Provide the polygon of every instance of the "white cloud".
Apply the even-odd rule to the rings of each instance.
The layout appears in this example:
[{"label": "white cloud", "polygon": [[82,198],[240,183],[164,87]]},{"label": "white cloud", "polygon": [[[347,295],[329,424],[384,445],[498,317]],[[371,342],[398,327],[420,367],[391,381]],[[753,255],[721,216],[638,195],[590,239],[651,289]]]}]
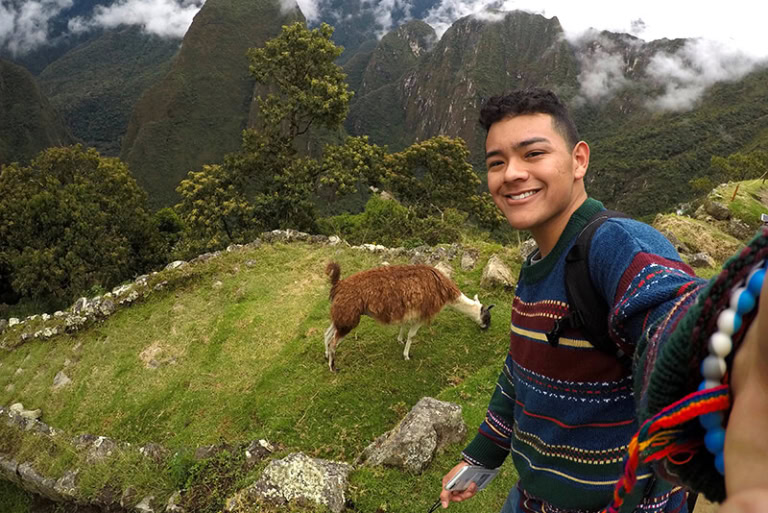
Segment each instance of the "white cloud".
[{"label": "white cloud", "polygon": [[290,11],[298,4],[299,7],[302,13],[308,22],[312,23],[319,20],[320,11],[323,0],[280,0],[281,8],[284,13]]},{"label": "white cloud", "polygon": [[442,0],[442,2],[429,10],[424,20],[434,28],[440,38],[450,26],[456,21],[461,18],[472,15],[481,19],[496,21],[501,19],[489,12],[489,10],[504,11],[508,11],[518,9],[522,9],[517,1],[511,0]]},{"label": "white cloud", "polygon": [[627,85],[629,81],[624,76],[625,65],[623,57],[619,54],[611,54],[600,48],[589,54],[583,54],[581,72],[578,77],[581,85],[581,95],[588,101],[594,102],[608,98]]},{"label": "white cloud", "polygon": [[2,0],[0,4],[0,49],[7,48],[13,56],[26,53],[48,42],[50,37],[49,32],[49,22],[63,10],[72,6],[74,0],[35,0],[27,1],[17,4]]},{"label": "white cloud", "polygon": [[182,38],[192,23],[194,17],[206,0],[120,0],[109,6],[97,6],[91,16],[85,18],[81,17],[71,19],[68,26],[72,32],[79,32],[94,28],[112,28],[125,25],[131,25],[140,26],[145,32],[163,37]]},{"label": "white cloud", "polygon": [[[411,12],[412,6],[410,0],[376,0],[370,3],[377,27],[377,37],[380,38],[394,28],[394,19],[393,14],[398,11],[401,15],[400,23],[405,22],[411,19]],[[365,0],[362,1],[365,5]]]},{"label": "white cloud", "polygon": [[687,42],[680,50],[673,54],[661,52],[653,56],[647,70],[648,76],[657,82],[663,84],[665,91],[661,96],[648,102],[651,108],[670,111],[691,109],[706,89],[717,82],[737,81],[761,65],[765,65],[765,59],[755,59],[744,52],[729,45],[716,41],[696,39]]}]

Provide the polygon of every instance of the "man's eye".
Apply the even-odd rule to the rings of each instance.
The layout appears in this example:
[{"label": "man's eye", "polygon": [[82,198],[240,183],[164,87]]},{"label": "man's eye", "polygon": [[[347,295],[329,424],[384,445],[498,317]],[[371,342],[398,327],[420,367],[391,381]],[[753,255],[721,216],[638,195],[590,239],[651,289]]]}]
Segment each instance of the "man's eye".
[{"label": "man's eye", "polygon": [[494,161],[487,164],[489,169],[499,165],[501,165],[504,163],[501,161]]},{"label": "man's eye", "polygon": [[542,151],[532,151],[528,153],[527,152],[526,157],[529,158],[536,157],[540,155],[542,155],[545,153]]}]

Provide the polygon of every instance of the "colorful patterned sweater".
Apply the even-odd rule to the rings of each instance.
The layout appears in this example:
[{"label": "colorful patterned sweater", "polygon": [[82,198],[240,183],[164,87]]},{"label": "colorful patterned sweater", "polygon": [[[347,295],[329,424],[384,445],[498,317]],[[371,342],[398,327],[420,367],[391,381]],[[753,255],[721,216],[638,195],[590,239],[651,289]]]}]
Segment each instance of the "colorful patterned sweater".
[{"label": "colorful patterned sweater", "polygon": [[[549,345],[546,336],[555,320],[568,314],[564,272],[565,257],[589,218],[604,207],[600,202],[589,198],[573,215],[552,252],[534,264],[530,258],[522,268],[512,307],[509,351],[490,402],[485,421],[463,453],[464,460],[491,468],[499,467],[510,452],[520,477],[518,485],[522,498],[518,511],[591,512],[605,507],[623,470],[622,461],[628,443],[638,428],[637,412],[644,402],[643,383],[663,341],[654,341],[655,328],[683,314],[706,282],[696,277],[666,238],[650,226],[628,218],[609,218],[596,232],[591,243],[589,266],[594,285],[613,307],[606,326],[612,336],[629,354],[641,343],[635,363],[634,377],[613,357],[596,349],[576,330],[566,330],[556,348]],[[647,469],[640,473],[636,492],[645,497],[637,510],[646,513],[682,511],[685,491],[656,477]]]}]

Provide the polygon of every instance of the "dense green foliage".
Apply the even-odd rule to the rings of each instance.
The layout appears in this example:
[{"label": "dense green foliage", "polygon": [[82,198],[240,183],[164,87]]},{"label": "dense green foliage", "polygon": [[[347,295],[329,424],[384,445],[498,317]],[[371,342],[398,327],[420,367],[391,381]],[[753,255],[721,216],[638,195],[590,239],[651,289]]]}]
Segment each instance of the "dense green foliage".
[{"label": "dense green foliage", "polygon": [[458,242],[461,238],[461,228],[467,220],[467,214],[449,207],[440,215],[421,216],[416,209],[405,207],[393,199],[387,199],[375,194],[367,203],[364,211],[359,214],[346,214],[320,219],[318,223],[321,233],[340,236],[349,243],[356,244],[370,243],[379,244],[389,247],[416,247],[424,244],[433,245],[440,243]]},{"label": "dense green foliage", "polygon": [[0,173],[0,272],[4,273],[4,283],[10,283],[14,291],[29,297],[51,297],[65,303],[95,287],[110,287],[145,270],[153,264],[164,263],[163,240],[146,207],[146,195],[137,185],[125,165],[115,159],[102,157],[93,149],[86,150],[79,146],[52,148],[43,152],[27,166],[15,164],[4,167]]}]

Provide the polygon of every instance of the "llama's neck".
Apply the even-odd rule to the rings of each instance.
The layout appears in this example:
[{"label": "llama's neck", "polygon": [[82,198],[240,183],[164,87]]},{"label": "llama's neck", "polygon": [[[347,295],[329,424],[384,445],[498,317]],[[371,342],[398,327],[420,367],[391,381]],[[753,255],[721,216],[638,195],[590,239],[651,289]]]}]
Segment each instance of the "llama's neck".
[{"label": "llama's neck", "polygon": [[481,317],[481,309],[482,305],[478,302],[471,299],[461,293],[457,299],[452,303],[448,304],[454,309],[471,318],[479,324],[482,322]]}]

